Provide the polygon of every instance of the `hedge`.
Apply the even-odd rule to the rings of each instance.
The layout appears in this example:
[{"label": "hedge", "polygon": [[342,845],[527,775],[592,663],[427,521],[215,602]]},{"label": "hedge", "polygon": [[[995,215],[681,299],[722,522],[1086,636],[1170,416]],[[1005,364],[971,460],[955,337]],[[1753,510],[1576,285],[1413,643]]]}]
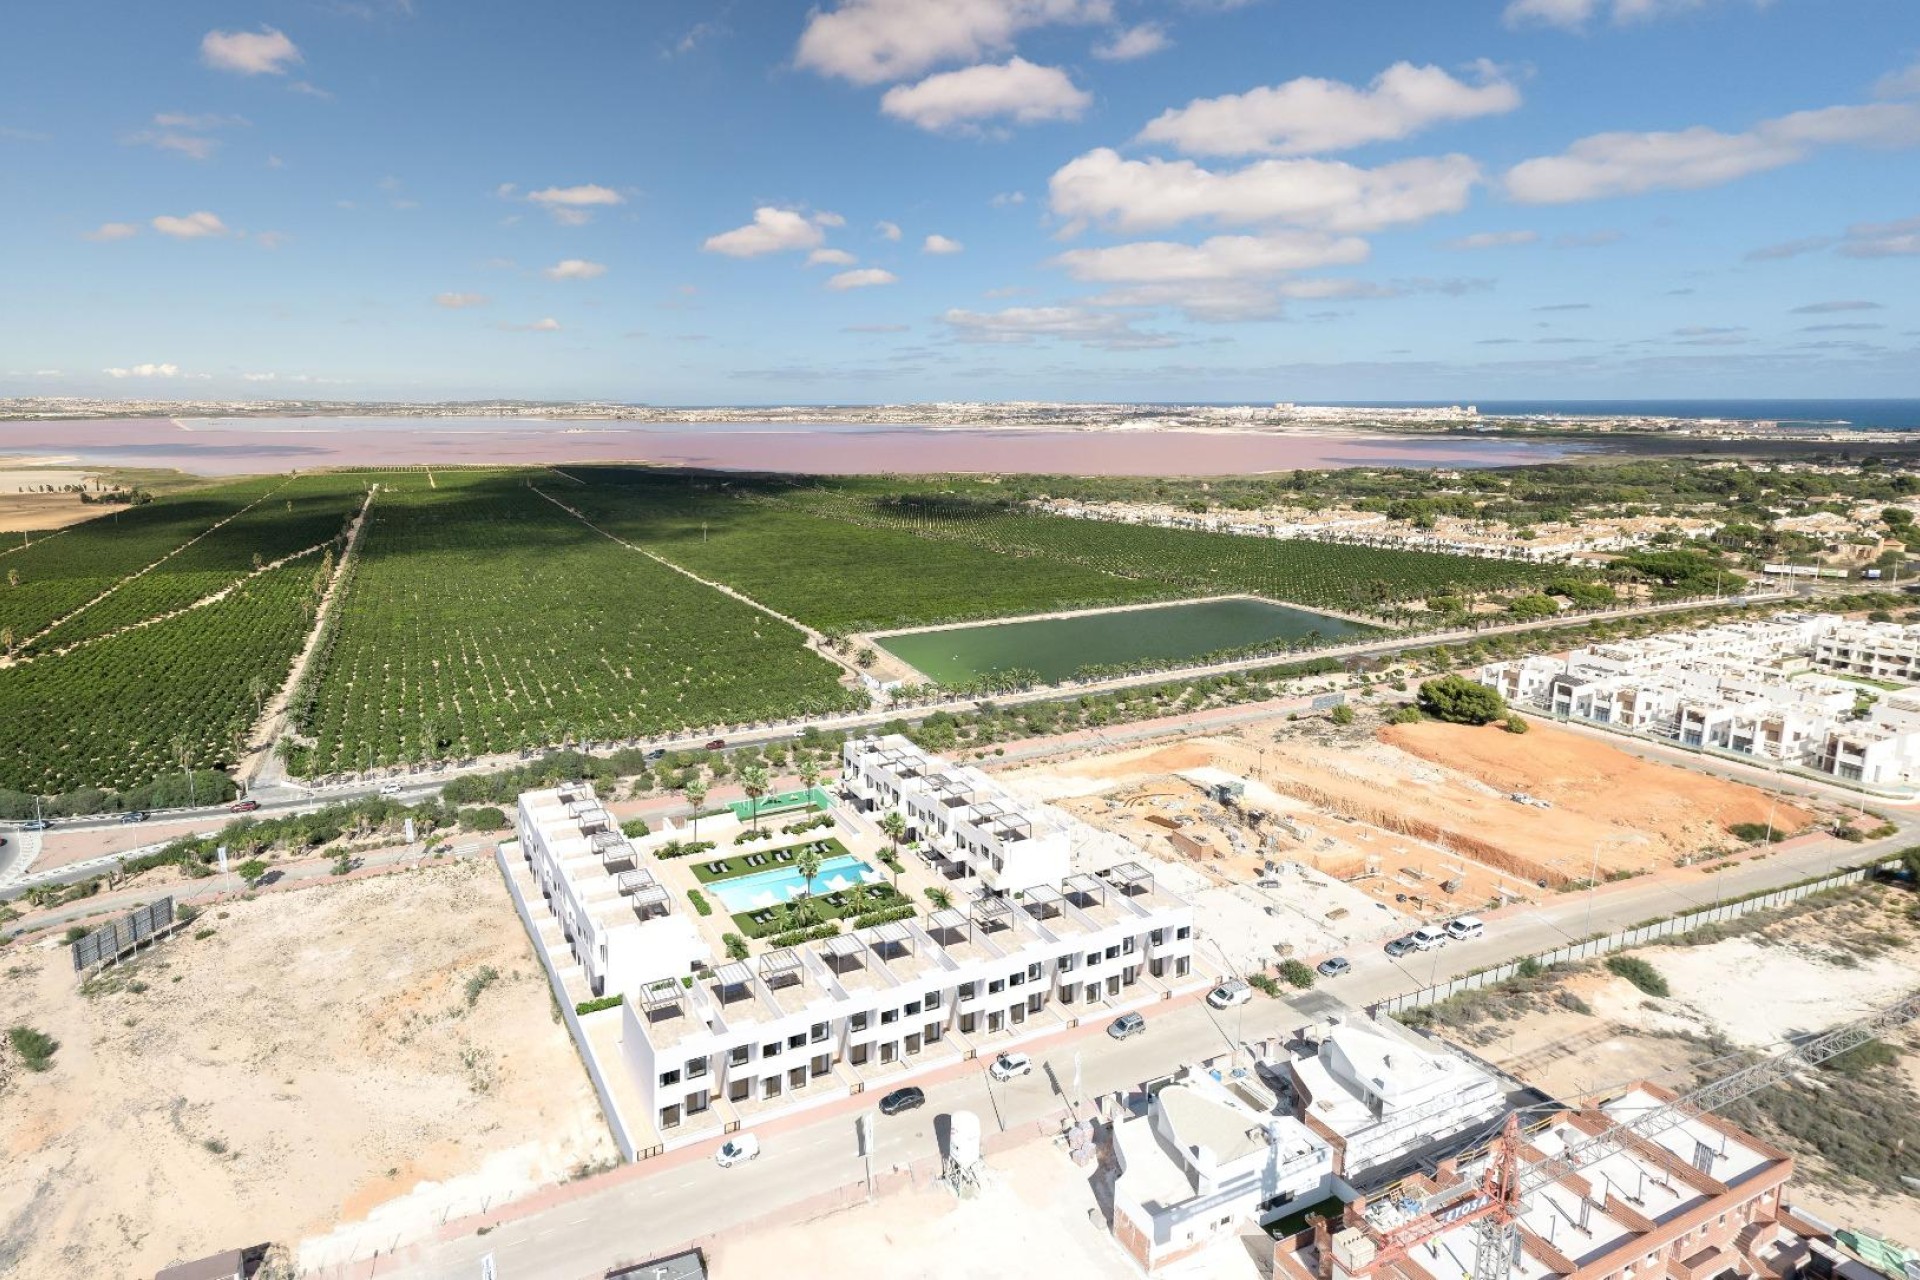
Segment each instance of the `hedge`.
[{"label": "hedge", "polygon": [[577,1003],[575,1007],[576,1014],[581,1016],[616,1007],[622,1003],[623,995],[612,995]]},{"label": "hedge", "polygon": [[696,889],[689,889],[687,893],[687,898],[698,914],[702,916],[709,916],[713,913],[713,909],[703,893]]},{"label": "hedge", "polygon": [[864,914],[854,919],[851,927],[856,930],[876,925],[913,917],[917,912],[915,907],[909,903],[892,907],[878,909]]}]

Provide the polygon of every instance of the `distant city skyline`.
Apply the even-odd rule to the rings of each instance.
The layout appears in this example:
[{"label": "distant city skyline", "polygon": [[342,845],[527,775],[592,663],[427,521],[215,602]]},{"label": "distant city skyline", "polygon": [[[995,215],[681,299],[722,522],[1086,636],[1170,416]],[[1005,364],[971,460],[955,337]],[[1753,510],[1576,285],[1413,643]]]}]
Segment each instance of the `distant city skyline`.
[{"label": "distant city skyline", "polygon": [[10,15],[0,55],[0,139],[7,304],[0,314],[0,394],[155,398],[590,399],[695,404],[1031,399],[1218,402],[1920,396],[1920,12],[1907,0],[1472,0],[1315,7],[1280,0],[826,0],[819,5],[685,0],[555,7],[487,0],[266,0],[239,6],[183,0],[165,5],[41,6]]}]

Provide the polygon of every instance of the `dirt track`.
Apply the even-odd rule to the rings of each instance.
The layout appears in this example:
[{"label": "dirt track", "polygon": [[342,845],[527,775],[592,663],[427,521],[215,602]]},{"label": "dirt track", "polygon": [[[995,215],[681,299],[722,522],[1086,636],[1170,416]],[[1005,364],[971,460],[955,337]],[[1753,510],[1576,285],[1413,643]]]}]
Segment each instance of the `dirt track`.
[{"label": "dirt track", "polygon": [[613,1153],[597,1107],[493,864],[477,860],[231,903],[83,996],[62,947],[6,954],[0,1026],[33,1025],[61,1042],[49,1072],[12,1071],[0,1092],[0,1273],[29,1276],[150,1274],[163,1265],[241,1243],[299,1239],[429,1183],[460,1182],[504,1198]]}]

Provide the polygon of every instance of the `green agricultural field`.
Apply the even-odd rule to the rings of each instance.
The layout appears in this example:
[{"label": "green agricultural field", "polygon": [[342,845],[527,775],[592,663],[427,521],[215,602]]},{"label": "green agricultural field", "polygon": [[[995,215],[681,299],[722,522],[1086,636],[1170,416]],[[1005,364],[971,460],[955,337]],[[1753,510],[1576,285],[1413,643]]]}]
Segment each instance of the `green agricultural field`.
[{"label": "green agricultural field", "polygon": [[311,744],[292,763],[316,772],[518,749],[569,740],[639,737],[770,718],[833,712],[862,701],[840,685],[840,669],[808,649],[796,629],[598,534],[529,488],[528,480],[563,484],[544,471],[516,475],[437,472],[437,489],[412,476],[376,496],[336,627],[324,639],[295,708],[301,733]]},{"label": "green agricultural field", "polygon": [[918,537],[911,531],[875,527],[806,510],[778,498],[788,485],[702,479],[696,489],[684,478],[615,469],[572,469],[587,486],[548,486],[552,493],[589,516],[596,524],[708,579],[719,581],[822,632],[845,633],[1141,602],[1187,593],[1161,580],[1106,572],[1057,559]]}]

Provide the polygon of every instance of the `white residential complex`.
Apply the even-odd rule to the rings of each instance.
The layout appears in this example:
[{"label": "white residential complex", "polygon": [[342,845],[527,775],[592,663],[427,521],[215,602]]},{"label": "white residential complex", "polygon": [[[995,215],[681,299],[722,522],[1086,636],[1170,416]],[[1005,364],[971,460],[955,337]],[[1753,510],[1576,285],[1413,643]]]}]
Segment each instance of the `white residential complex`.
[{"label": "white residential complex", "polygon": [[844,788],[861,811],[897,810],[908,822],[907,839],[920,841],[949,877],[976,877],[991,891],[1017,893],[1035,885],[1058,885],[1068,874],[1071,857],[1071,821],[1063,812],[1021,799],[979,770],[955,765],[926,753],[902,735],[849,740],[843,748]]},{"label": "white residential complex", "polygon": [[1850,621],[1833,615],[1785,613],[1769,618],[1581,648],[1561,658],[1535,657],[1483,666],[1477,677],[1517,705],[1537,707],[1561,717],[1611,725],[1700,747],[1752,755],[1877,786],[1905,786],[1920,782],[1920,690],[1886,690],[1884,683],[1920,679],[1920,626]]}]

